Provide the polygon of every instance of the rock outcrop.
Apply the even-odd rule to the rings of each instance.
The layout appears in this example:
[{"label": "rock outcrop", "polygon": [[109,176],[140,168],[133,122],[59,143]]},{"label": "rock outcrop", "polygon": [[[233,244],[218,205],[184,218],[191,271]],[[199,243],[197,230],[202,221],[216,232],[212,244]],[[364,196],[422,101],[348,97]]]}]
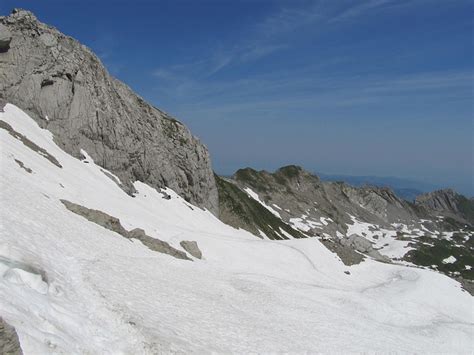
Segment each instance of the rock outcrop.
[{"label": "rock outcrop", "polygon": [[463,196],[450,189],[443,189],[420,195],[415,200],[415,204],[432,211],[458,220],[461,222],[467,222],[474,225],[474,201]]},{"label": "rock outcrop", "polygon": [[200,259],[202,259],[202,253],[196,241],[181,241],[180,243],[181,247],[185,250],[192,256],[195,258]]},{"label": "rock outcrop", "polygon": [[1,24],[0,25],[0,52],[4,52],[8,51],[12,37],[10,32],[7,27]]},{"label": "rock outcrop", "polygon": [[98,58],[86,47],[52,27],[39,22],[31,12],[15,9],[10,16],[0,18],[0,103],[11,102],[29,113],[41,126],[52,132],[58,144],[70,154],[80,158],[80,149],[85,149],[98,164],[115,173],[122,181],[127,192],[133,192],[132,182],[138,180],[157,188],[170,187],[190,202],[208,209],[217,215],[218,209],[217,189],[207,149],[185,126],[164,112],[148,104],[123,83],[110,76]]},{"label": "rock outcrop", "polygon": [[15,328],[11,326],[7,323],[0,317],[0,354],[11,355],[19,355],[23,354]]},{"label": "rock outcrop", "polygon": [[455,213],[459,211],[457,206],[458,198],[458,194],[451,189],[445,189],[443,190],[439,190],[417,196],[415,200],[416,204],[422,205],[430,209],[438,211],[450,211]]},{"label": "rock outcrop", "polygon": [[378,251],[374,249],[372,243],[363,237],[355,234],[349,236],[341,239],[340,244],[347,247],[351,248],[357,251],[370,256],[376,260],[386,262],[390,262],[389,258],[380,254]]},{"label": "rock outcrop", "polygon": [[172,247],[167,242],[148,236],[143,229],[138,228],[128,231],[123,227],[119,219],[109,215],[101,211],[88,208],[71,202],[66,200],[61,200],[64,206],[70,211],[102,227],[118,234],[127,239],[134,239],[138,240],[143,244],[150,249],[150,250],[169,255],[178,259],[187,260],[191,260],[185,253]]}]

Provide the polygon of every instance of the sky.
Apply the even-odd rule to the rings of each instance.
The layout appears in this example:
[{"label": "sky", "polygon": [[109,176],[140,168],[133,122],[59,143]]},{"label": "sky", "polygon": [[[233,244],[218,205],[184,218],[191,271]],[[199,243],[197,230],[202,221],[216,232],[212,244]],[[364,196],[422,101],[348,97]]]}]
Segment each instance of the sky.
[{"label": "sky", "polygon": [[474,15],[474,1],[460,0],[313,0],[270,1],[258,0],[93,1],[89,0],[0,0],[0,14],[7,15],[14,6],[29,9],[40,19],[92,48],[113,75],[126,83],[142,97],[182,121],[209,148],[215,171],[220,174],[230,174],[243,167],[272,170],[284,165],[297,164],[311,171],[352,175],[394,176],[414,179],[445,187],[452,187],[467,195],[474,196],[474,85]]}]

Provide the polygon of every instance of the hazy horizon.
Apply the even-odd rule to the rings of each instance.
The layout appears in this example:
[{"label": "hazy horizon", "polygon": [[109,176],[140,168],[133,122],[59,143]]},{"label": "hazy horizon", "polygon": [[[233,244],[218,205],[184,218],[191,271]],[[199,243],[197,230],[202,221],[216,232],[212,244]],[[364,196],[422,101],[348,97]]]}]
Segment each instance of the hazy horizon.
[{"label": "hazy horizon", "polygon": [[376,0],[358,1],[178,1],[174,2],[136,1],[132,5],[125,1],[58,1],[38,2],[4,0],[0,6],[1,15],[7,15],[14,6],[32,10],[41,21],[55,26],[93,49],[112,74],[129,85],[152,104],[168,112],[186,124],[209,148],[214,169],[223,175],[248,166],[272,171],[284,165],[300,165],[310,171],[319,171],[331,174],[408,178],[454,189],[469,196],[474,196],[473,175],[473,98],[472,1],[443,2],[427,0],[405,1]]}]

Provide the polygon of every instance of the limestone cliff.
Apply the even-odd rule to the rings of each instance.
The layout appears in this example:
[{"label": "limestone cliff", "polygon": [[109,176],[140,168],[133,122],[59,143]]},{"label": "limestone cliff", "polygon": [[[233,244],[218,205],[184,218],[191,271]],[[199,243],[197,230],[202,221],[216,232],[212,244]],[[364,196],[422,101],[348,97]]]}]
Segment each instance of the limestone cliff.
[{"label": "limestone cliff", "polygon": [[128,193],[132,192],[131,181],[139,180],[157,188],[168,186],[188,200],[217,214],[218,210],[217,189],[207,148],[182,124],[164,112],[147,103],[127,86],[110,75],[97,57],[88,48],[52,27],[39,22],[31,12],[15,9],[10,16],[0,18],[0,107],[6,102],[11,102],[31,114],[41,127],[48,129],[62,148],[76,157],[80,157],[80,149],[84,149],[97,163],[118,175]]}]

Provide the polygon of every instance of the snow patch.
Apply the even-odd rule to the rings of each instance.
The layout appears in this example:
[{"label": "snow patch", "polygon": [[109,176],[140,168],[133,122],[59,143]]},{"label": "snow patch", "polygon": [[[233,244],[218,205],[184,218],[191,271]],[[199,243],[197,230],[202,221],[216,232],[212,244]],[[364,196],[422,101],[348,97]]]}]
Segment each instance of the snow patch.
[{"label": "snow patch", "polygon": [[259,198],[258,194],[253,191],[253,190],[249,188],[245,188],[244,191],[252,198],[258,202],[264,207],[277,217],[281,219],[281,217],[279,213],[271,207],[267,205],[264,201]]},{"label": "snow patch", "polygon": [[449,256],[449,257],[442,260],[443,263],[446,264],[452,264],[456,262],[458,260],[453,256]]}]

